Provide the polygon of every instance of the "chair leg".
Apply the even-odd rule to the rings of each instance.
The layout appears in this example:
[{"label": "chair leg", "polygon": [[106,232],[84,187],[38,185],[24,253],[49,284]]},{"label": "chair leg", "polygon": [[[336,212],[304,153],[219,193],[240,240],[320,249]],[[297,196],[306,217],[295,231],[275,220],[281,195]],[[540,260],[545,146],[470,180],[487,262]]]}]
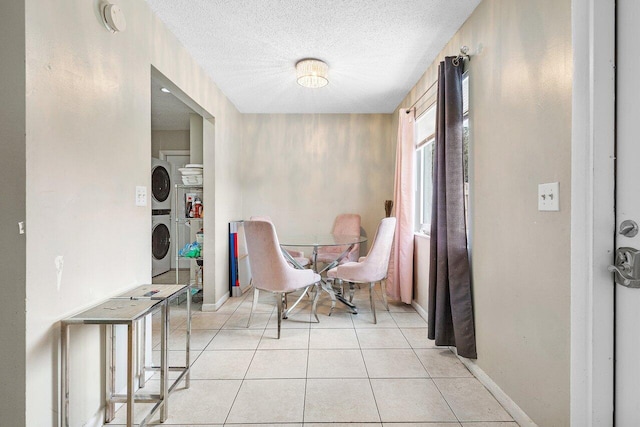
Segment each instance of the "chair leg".
[{"label": "chair leg", "polygon": [[369,285],[370,300],[372,312],[373,314],[373,323],[377,325],[377,320],[375,308],[374,295],[374,288],[375,282],[371,282]]},{"label": "chair leg", "polygon": [[277,339],[279,339],[280,338],[281,326],[282,319],[283,305],[284,294],[280,294],[282,295],[278,295],[277,302],[277,312],[278,318],[277,335]]},{"label": "chair leg", "polygon": [[383,303],[386,310],[387,311],[389,311],[389,309],[386,291],[386,279],[384,279],[380,281],[382,294]]},{"label": "chair leg", "polygon": [[281,297],[283,305],[283,318],[286,319],[288,318],[287,314],[288,312],[288,308],[287,293],[283,293]]},{"label": "chair leg", "polygon": [[353,282],[349,282],[349,302],[352,302],[354,297],[355,291],[355,285]]},{"label": "chair leg", "polygon": [[253,314],[256,309],[259,297],[259,290],[256,288],[254,288],[254,293],[252,305],[251,309],[247,323],[247,328],[249,327],[251,319]]},{"label": "chair leg", "polygon": [[327,286],[329,287],[325,288],[329,294],[331,299],[331,307],[328,316],[331,316],[336,305],[336,298],[335,293],[332,287],[331,286]]},{"label": "chair leg", "polygon": [[319,323],[319,319],[317,315],[317,302],[319,298],[320,293],[319,284],[314,285],[315,291],[315,295],[313,299],[312,309],[312,313],[315,318],[317,323]]},{"label": "chair leg", "polygon": [[329,282],[330,286],[336,294],[343,295],[343,282],[341,279],[335,278],[326,278],[327,282]]}]

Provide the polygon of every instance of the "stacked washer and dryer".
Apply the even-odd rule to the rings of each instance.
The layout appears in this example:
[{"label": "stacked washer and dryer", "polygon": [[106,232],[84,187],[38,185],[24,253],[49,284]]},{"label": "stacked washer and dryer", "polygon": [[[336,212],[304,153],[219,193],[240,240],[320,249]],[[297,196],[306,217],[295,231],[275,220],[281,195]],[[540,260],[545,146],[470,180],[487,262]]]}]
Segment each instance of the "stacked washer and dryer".
[{"label": "stacked washer and dryer", "polygon": [[152,200],[152,277],[153,277],[171,270],[171,196],[172,192],[171,167],[170,163],[156,158],[152,158],[151,178]]}]

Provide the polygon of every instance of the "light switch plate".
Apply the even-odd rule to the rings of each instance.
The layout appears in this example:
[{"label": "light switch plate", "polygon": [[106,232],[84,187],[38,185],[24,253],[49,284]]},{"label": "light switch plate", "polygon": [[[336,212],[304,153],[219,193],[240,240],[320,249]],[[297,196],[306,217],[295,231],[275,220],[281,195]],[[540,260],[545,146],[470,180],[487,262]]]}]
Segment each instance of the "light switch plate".
[{"label": "light switch plate", "polygon": [[559,211],[559,183],[557,182],[551,183],[539,184],[538,189],[538,211]]},{"label": "light switch plate", "polygon": [[136,186],[136,190],[135,203],[136,206],[147,206],[147,187],[145,186]]}]

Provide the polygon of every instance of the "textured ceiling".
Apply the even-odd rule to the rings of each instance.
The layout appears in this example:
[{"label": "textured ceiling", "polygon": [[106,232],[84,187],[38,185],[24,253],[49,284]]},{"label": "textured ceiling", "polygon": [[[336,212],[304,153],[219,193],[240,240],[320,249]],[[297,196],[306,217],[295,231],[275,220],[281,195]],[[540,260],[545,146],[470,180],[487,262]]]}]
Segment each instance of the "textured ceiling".
[{"label": "textured ceiling", "polygon": [[[147,0],[151,7],[238,109],[244,113],[389,113],[393,111],[444,46],[475,8],[481,0]],[[329,85],[320,89],[303,88],[296,83],[295,64],[298,60],[309,57],[321,59],[329,65]]]}]

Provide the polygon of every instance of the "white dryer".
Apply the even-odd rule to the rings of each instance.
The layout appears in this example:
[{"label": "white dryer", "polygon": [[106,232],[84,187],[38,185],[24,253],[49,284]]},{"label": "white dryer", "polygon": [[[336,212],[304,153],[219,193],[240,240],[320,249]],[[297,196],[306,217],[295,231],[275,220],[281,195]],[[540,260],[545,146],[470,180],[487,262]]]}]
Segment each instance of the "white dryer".
[{"label": "white dryer", "polygon": [[152,204],[152,210],[156,211],[160,210],[169,211],[171,207],[172,184],[171,175],[172,168],[169,162],[152,157],[151,180]]},{"label": "white dryer", "polygon": [[152,278],[158,275],[169,271],[171,268],[171,217],[170,213],[165,215],[152,215]]}]

